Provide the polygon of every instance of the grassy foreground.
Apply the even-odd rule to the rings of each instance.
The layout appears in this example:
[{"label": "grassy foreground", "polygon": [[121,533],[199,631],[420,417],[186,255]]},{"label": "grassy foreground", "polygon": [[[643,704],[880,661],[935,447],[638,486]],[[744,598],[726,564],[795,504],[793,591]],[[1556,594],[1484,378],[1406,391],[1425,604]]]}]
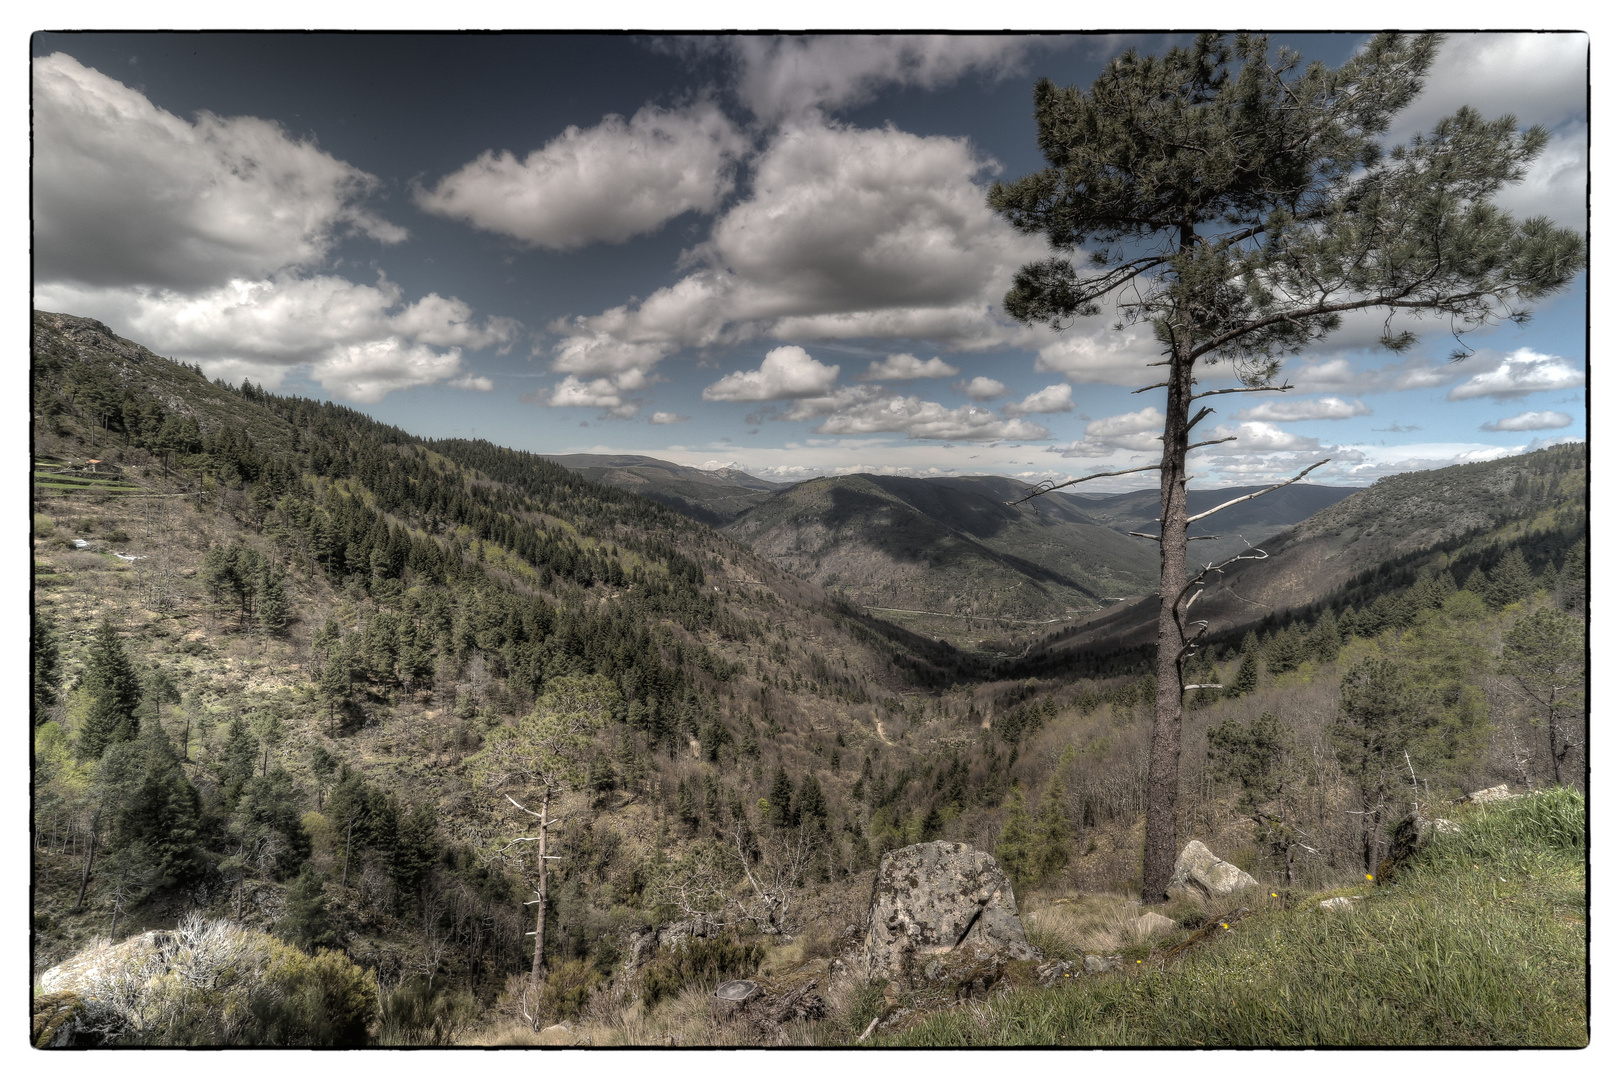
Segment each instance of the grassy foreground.
[{"label": "grassy foreground", "polygon": [[1563,788],[1460,812],[1461,834],[1436,836],[1392,885],[1340,891],[1365,897],[1344,910],[1320,909],[1322,894],[1258,911],[1228,932],[1172,962],[1150,957],[1121,975],[1062,981],[1052,988],[1020,990],[933,1016],[874,1041],[877,1045],[914,1047],[1047,1045],[1202,1046],[1495,1046],[1579,1047],[1587,1044],[1585,810],[1582,796]]}]

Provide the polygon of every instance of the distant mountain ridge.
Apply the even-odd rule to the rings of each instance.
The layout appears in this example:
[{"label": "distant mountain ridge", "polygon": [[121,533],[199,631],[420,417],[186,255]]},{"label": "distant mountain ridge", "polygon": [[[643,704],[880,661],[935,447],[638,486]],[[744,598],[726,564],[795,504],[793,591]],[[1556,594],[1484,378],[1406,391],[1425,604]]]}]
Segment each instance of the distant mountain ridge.
[{"label": "distant mountain ridge", "polygon": [[[1197,527],[1196,532],[1219,534],[1219,540],[1201,541],[1192,546],[1191,556],[1202,562],[1223,561],[1252,544],[1260,542],[1363,489],[1320,485],[1295,484],[1234,506],[1209,519],[1209,528]],[[1157,488],[1117,494],[1090,495],[1078,492],[1073,495],[1085,515],[1101,524],[1126,532],[1158,533],[1159,495]],[[1193,488],[1188,491],[1189,513],[1201,513],[1230,500],[1264,491],[1269,484],[1218,488]]]},{"label": "distant mountain ridge", "polygon": [[967,644],[1016,624],[1054,623],[1104,606],[1107,598],[1139,595],[1151,587],[1158,559],[1150,544],[1089,519],[1075,499],[1045,499],[1011,505],[1030,489],[1026,483],[1002,476],[919,478],[857,474],[808,481],[772,495],[722,530],[772,562],[921,632]]},{"label": "distant mountain ridge", "polygon": [[590,480],[636,493],[660,503],[705,524],[720,528],[776,491],[793,485],[764,480],[734,468],[703,470],[641,455],[621,454],[575,454],[571,455],[540,455]]},{"label": "distant mountain ridge", "polygon": [[[745,542],[779,566],[930,636],[972,646],[1001,632],[1072,620],[1156,589],[1157,551],[1152,542],[1128,534],[1157,532],[1158,490],[1097,495],[1063,491],[1014,507],[1031,485],[1006,476],[914,477],[856,474],[777,484],[736,469],[702,470],[641,455],[545,455],[588,479],[641,494]],[[1194,555],[1202,559],[1223,559],[1298,522],[1357,489],[1295,484],[1282,491],[1223,510],[1218,540],[1200,542]],[[1194,513],[1263,489],[1252,486],[1195,490],[1188,495]]]},{"label": "distant mountain ridge", "polygon": [[[1323,602],[1369,574],[1387,573],[1392,566],[1423,564],[1443,568],[1472,546],[1497,543],[1525,544],[1539,535],[1572,535],[1586,528],[1587,451],[1585,444],[1569,444],[1491,461],[1392,476],[1328,506],[1261,543],[1266,559],[1238,563],[1211,581],[1193,615],[1209,622],[1211,636],[1234,633],[1252,624]],[[1126,649],[1147,644],[1155,633],[1158,599],[1148,597],[1092,621],[1052,646],[1056,649]],[[1221,531],[1222,514],[1208,519],[1210,531]]]}]

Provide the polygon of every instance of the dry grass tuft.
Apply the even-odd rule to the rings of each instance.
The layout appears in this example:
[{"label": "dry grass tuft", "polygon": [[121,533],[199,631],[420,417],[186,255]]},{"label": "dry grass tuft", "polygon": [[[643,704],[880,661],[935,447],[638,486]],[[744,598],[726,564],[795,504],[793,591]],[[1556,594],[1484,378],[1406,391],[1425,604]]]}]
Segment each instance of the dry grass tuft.
[{"label": "dry grass tuft", "polygon": [[1055,903],[1023,915],[1025,930],[1031,941],[1050,958],[1078,959],[1086,953],[1109,953],[1117,951],[1134,940],[1134,921],[1145,910],[1129,898],[1116,894],[1082,894],[1065,903]]}]

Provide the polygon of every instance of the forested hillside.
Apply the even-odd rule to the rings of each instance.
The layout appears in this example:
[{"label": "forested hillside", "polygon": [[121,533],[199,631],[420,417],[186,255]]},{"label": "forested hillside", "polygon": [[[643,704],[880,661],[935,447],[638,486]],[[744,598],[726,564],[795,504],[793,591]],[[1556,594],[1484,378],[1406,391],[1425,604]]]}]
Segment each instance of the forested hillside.
[{"label": "forested hillside", "polygon": [[[1123,893],[1139,880],[1147,718],[1154,685],[1114,643],[1028,655],[996,677],[950,647],[879,620],[668,508],[488,442],[419,440],[344,407],[216,384],[78,317],[34,315],[33,964],[36,974],[96,943],[197,918],[228,921],[231,946],[261,957],[264,975],[238,1006],[183,995],[99,1035],[121,1045],[523,1042],[541,1025],[567,1019],[599,1044],[735,1042],[738,1030],[715,1028],[704,999],[719,978],[820,979],[825,1011],[784,1022],[772,1040],[849,1043],[885,1005],[830,960],[847,947],[883,852],[925,839],[960,839],[995,852],[1031,915],[1082,893]],[[1384,825],[1414,799],[1429,807],[1476,787],[1585,783],[1583,517],[1570,518],[1584,447],[1533,454],[1512,512],[1413,552],[1382,549],[1288,620],[1208,649],[1188,726],[1182,828],[1265,880],[1306,890],[1360,877],[1385,851]],[[1399,500],[1356,521],[1371,536],[1410,506]],[[541,911],[545,990],[528,993]],[[544,864],[533,841],[540,806],[554,817]]]},{"label": "forested hillside", "polygon": [[1057,498],[1013,505],[1028,492],[1028,485],[1005,477],[914,478],[862,474],[808,481],[771,496],[725,527],[725,531],[782,567],[921,633],[947,640],[961,648],[1016,652],[1051,627],[1107,606],[1109,599],[1150,591],[1158,558],[1148,543],[1091,521],[1079,500]]},{"label": "forested hillside", "polygon": [[549,459],[593,481],[626,490],[658,502],[700,522],[718,528],[769,497],[772,492],[792,485],[761,480],[737,469],[702,470],[639,455],[572,454],[568,455],[547,455]]}]

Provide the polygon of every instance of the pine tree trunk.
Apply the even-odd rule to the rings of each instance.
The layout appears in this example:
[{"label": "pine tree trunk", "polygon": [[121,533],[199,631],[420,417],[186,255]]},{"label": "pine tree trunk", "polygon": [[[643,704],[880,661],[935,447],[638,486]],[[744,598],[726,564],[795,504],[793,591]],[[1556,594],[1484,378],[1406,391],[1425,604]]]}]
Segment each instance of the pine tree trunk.
[{"label": "pine tree trunk", "polygon": [[531,971],[531,984],[537,995],[546,973],[545,948],[546,914],[548,894],[548,876],[546,863],[548,818],[550,791],[548,787],[543,794],[539,831],[538,882],[537,894],[538,898],[534,949]]},{"label": "pine tree trunk", "polygon": [[342,886],[346,888],[352,842],[352,835],[353,821],[351,820],[348,825],[346,831],[345,855],[342,879]]},{"label": "pine tree trunk", "polygon": [[1555,706],[1550,701],[1548,722],[1549,736],[1549,745],[1554,775],[1555,785],[1562,787],[1561,767],[1563,756],[1558,751],[1556,725],[1555,719],[1556,715]]},{"label": "pine tree trunk", "polygon": [[1182,747],[1183,645],[1175,608],[1186,581],[1187,522],[1186,463],[1193,363],[1189,356],[1190,340],[1179,340],[1172,346],[1161,464],[1161,542],[1160,605],[1157,640],[1155,709],[1149,754],[1142,899],[1150,904],[1166,900],[1174,868],[1179,792],[1179,760]]},{"label": "pine tree trunk", "polygon": [[77,911],[82,908],[84,897],[90,878],[97,846],[99,813],[99,809],[92,820],[90,834],[90,844],[77,896],[72,910]]}]

